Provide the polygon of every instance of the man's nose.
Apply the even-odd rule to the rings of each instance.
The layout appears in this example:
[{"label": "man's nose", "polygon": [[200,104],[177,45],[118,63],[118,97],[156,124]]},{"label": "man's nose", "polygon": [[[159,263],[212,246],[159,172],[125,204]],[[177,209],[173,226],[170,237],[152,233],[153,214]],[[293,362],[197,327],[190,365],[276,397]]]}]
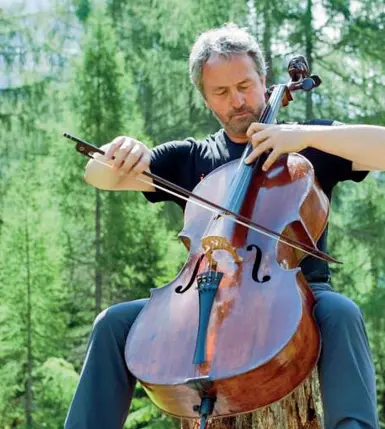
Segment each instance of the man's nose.
[{"label": "man's nose", "polygon": [[235,92],[231,93],[231,101],[232,107],[238,109],[242,107],[244,103],[243,93],[242,95],[242,93],[238,91],[233,91]]}]

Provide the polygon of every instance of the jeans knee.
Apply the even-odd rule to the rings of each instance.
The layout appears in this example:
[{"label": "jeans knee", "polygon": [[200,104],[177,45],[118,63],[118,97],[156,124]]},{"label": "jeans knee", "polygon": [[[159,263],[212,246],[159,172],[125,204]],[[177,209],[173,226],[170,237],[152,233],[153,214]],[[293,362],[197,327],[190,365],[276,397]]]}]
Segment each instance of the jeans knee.
[{"label": "jeans knee", "polygon": [[363,320],[362,312],[356,303],[349,298],[341,294],[334,292],[329,292],[323,294],[316,302],[314,313],[317,321],[321,328],[323,325],[340,326],[356,326],[361,324]]},{"label": "jeans knee", "polygon": [[349,325],[352,324],[357,325],[355,324],[360,324],[363,318],[361,311],[357,304],[352,300],[344,296],[344,299],[339,306],[335,310],[338,314],[338,318],[341,322]]},{"label": "jeans knee", "polygon": [[124,332],[123,326],[119,327],[120,323],[113,305],[107,308],[98,314],[94,321],[93,326],[92,332],[95,339],[100,339],[109,337],[112,333],[114,337],[122,335],[120,331]]},{"label": "jeans knee", "polygon": [[105,309],[98,314],[94,320],[93,324],[93,328],[94,330],[100,326],[105,319],[108,311],[108,307],[107,309]]},{"label": "jeans knee", "polygon": [[94,332],[115,331],[113,332],[120,331],[128,332],[147,300],[145,299],[116,304],[109,307],[98,314],[94,321],[93,326]]}]

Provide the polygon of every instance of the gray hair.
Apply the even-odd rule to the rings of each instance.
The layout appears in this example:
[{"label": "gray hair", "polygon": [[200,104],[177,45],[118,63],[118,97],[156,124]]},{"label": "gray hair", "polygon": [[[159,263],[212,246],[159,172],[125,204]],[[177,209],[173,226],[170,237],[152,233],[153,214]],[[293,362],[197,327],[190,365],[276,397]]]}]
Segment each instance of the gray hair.
[{"label": "gray hair", "polygon": [[260,77],[266,76],[266,68],[265,61],[258,43],[255,38],[244,29],[232,23],[228,23],[221,27],[209,30],[200,34],[192,48],[189,59],[189,66],[190,78],[193,83],[203,95],[203,86],[201,78],[203,65],[210,57],[212,53],[217,53],[228,58],[231,54],[236,54],[247,53],[252,59],[255,65],[256,70]]}]

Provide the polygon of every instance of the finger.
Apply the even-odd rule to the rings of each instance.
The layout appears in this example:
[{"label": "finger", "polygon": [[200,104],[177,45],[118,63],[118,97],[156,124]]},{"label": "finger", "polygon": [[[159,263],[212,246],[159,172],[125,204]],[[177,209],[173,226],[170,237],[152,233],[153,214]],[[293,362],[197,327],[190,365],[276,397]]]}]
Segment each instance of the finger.
[{"label": "finger", "polygon": [[271,139],[269,139],[264,142],[258,145],[248,156],[245,160],[245,164],[249,164],[253,162],[264,152],[272,148],[272,143]]},{"label": "finger", "polygon": [[255,122],[249,126],[249,127],[246,134],[247,134],[248,137],[251,137],[253,134],[263,130],[269,127],[270,125],[271,124],[266,124]]},{"label": "finger", "polygon": [[145,153],[142,156],[134,166],[133,166],[131,171],[130,174],[131,175],[134,177],[138,176],[140,174],[144,171],[148,169],[150,165],[150,155]]},{"label": "finger", "polygon": [[135,142],[126,139],[124,143],[121,146],[115,153],[115,158],[113,162],[113,168],[118,170],[119,169],[123,166],[127,157],[132,151],[135,146]]},{"label": "finger", "polygon": [[131,173],[132,168],[138,163],[143,155],[144,151],[141,145],[139,144],[135,144],[130,151],[126,156],[123,161],[123,163],[121,167],[121,171],[126,174]]},{"label": "finger", "polygon": [[125,137],[123,136],[119,136],[114,139],[109,146],[108,150],[106,151],[105,155],[108,159],[112,159],[112,158],[114,154],[120,147],[124,142],[125,141]]},{"label": "finger", "polygon": [[271,137],[271,131],[270,129],[266,129],[261,131],[260,131],[253,134],[251,138],[251,142],[254,148],[258,147],[261,143],[265,141],[270,137]]},{"label": "finger", "polygon": [[267,171],[277,160],[281,153],[276,149],[274,149],[269,155],[262,167],[263,171]]}]

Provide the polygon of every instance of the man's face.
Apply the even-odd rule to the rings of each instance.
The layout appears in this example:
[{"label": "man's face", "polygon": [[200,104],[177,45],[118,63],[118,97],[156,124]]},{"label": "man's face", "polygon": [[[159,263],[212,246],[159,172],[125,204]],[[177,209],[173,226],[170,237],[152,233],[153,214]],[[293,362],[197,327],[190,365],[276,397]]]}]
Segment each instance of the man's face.
[{"label": "man's face", "polygon": [[258,122],[261,114],[265,106],[265,79],[260,77],[250,56],[246,54],[234,54],[227,58],[214,53],[204,65],[202,71],[202,82],[206,106],[211,110],[223,126],[230,138],[235,141],[247,141],[246,132],[252,122]]}]

